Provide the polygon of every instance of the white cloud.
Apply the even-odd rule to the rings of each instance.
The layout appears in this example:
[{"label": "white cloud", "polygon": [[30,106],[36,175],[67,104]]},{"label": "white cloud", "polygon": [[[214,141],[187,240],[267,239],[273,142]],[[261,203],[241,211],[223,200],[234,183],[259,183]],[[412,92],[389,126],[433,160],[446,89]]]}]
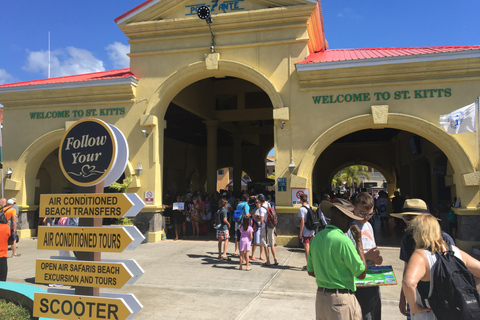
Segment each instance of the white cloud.
[{"label": "white cloud", "polygon": [[11,75],[5,70],[4,69],[0,69],[0,85],[8,83],[11,83],[15,81],[15,78]]},{"label": "white cloud", "polygon": [[363,19],[363,16],[362,16],[350,8],[348,7],[342,9],[342,11],[336,14],[338,18],[359,19]]},{"label": "white cloud", "polygon": [[[95,72],[105,71],[102,61],[94,57],[90,51],[69,46],[65,49],[58,49],[50,52],[50,65],[51,77],[57,77],[81,74]],[[40,73],[48,77],[48,51],[36,51],[34,52],[29,52],[26,65],[21,68],[26,71]]]},{"label": "white cloud", "polygon": [[130,50],[130,46],[129,45],[125,45],[119,42],[114,42],[113,44],[109,44],[105,49],[107,50],[110,60],[114,63],[114,68],[118,69],[123,68],[128,68],[130,64],[130,58],[126,55],[128,54]]}]

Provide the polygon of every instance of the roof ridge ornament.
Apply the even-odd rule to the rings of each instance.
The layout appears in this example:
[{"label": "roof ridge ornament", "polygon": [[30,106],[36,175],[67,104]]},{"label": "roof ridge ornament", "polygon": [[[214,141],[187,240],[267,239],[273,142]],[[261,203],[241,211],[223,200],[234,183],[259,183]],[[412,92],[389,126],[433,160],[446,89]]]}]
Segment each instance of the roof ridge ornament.
[{"label": "roof ridge ornament", "polygon": [[[212,42],[210,47],[211,53],[215,53],[215,44],[214,35],[211,26],[211,24],[213,21],[211,17],[211,13],[209,7],[204,5],[201,6],[197,8],[197,16],[201,19],[206,21],[209,27],[212,39]],[[218,0],[214,0],[217,5]]]}]

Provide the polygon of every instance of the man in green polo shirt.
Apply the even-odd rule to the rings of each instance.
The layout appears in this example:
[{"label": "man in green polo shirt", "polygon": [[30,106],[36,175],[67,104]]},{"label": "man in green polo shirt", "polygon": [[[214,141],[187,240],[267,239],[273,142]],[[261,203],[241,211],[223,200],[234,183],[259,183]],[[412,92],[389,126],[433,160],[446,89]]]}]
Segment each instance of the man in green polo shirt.
[{"label": "man in green polo shirt", "polygon": [[[352,224],[353,220],[362,220],[353,213],[354,206],[344,199],[336,199],[333,204],[325,200],[321,204],[321,209],[325,216],[331,219],[330,224],[313,238],[310,245],[310,249],[307,261],[307,270],[309,275],[315,277],[318,288],[316,298],[316,319],[355,319],[362,320],[361,308],[354,294],[356,288],[354,280],[355,276],[360,279],[366,278],[366,265],[361,238],[361,233],[358,227]],[[357,247],[355,247],[350,238],[344,235],[350,228]]]}]

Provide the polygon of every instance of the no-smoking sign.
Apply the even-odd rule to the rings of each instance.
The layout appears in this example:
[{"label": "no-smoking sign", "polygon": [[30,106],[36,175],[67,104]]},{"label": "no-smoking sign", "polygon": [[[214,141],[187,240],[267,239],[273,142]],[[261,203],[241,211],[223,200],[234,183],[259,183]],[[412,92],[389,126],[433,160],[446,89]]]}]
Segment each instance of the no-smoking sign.
[{"label": "no-smoking sign", "polygon": [[154,203],[154,191],[146,191],[145,194],[145,204],[153,205]]},{"label": "no-smoking sign", "polygon": [[306,189],[292,188],[292,206],[301,206],[300,197],[302,194],[306,194],[309,200],[310,198],[310,196],[309,189]]}]

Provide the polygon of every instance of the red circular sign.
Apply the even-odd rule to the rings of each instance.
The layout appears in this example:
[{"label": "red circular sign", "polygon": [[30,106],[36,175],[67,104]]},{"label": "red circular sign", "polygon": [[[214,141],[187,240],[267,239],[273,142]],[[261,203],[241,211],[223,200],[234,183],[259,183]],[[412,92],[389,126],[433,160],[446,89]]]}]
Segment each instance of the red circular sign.
[{"label": "red circular sign", "polygon": [[298,192],[297,190],[296,196],[299,200],[300,198],[300,196],[305,193],[301,190],[299,190]]}]

